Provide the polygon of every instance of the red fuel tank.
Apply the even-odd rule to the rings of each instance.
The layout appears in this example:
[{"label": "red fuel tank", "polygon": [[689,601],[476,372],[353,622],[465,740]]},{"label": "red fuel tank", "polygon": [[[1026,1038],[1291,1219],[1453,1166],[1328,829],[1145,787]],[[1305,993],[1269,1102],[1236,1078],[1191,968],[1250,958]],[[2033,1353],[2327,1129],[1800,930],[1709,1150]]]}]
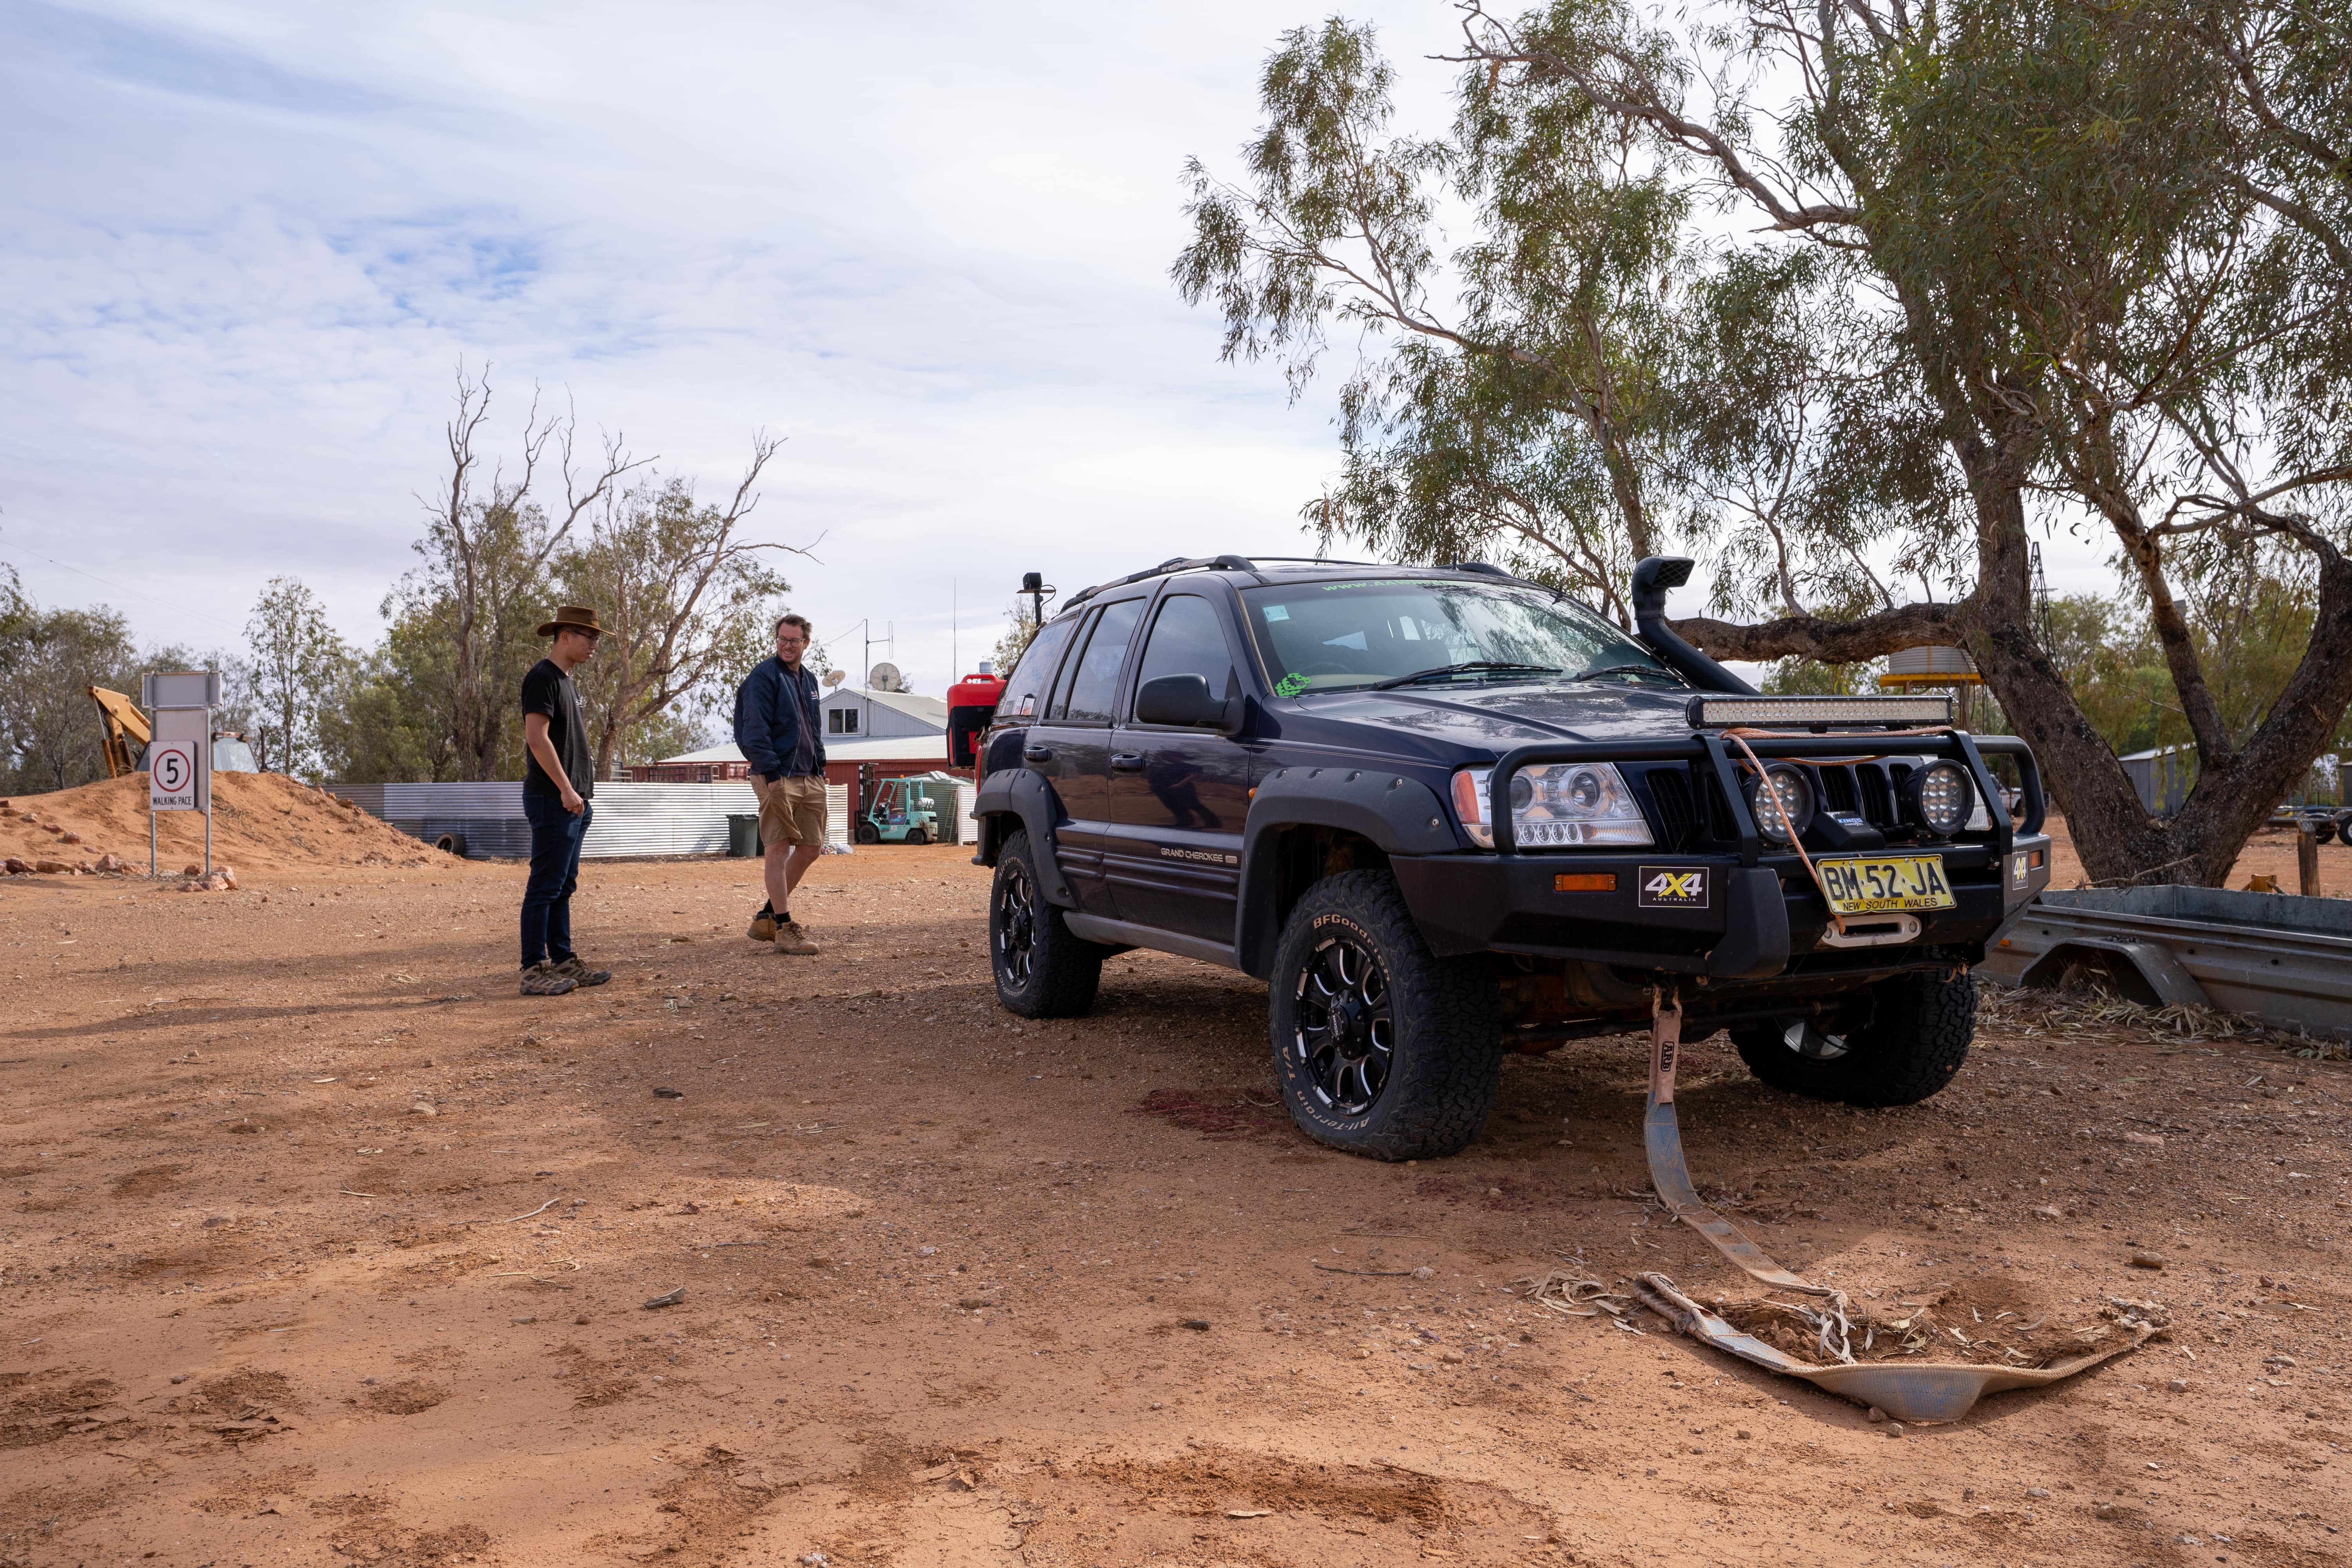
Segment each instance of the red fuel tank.
[{"label": "red fuel tank", "polygon": [[947,698],[949,708],[948,749],[950,767],[971,767],[976,762],[976,739],[987,727],[1004,690],[1005,679],[990,672],[968,675],[950,688]]}]

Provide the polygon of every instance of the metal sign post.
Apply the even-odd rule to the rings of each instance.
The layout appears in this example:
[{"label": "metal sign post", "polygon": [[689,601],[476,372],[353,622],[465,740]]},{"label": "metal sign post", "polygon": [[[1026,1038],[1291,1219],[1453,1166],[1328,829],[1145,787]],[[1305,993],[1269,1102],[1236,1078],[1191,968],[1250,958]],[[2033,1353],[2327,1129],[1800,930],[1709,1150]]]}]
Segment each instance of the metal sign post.
[{"label": "metal sign post", "polygon": [[221,697],[221,675],[216,670],[151,673],[142,679],[142,704],[152,714],[152,738],[146,759],[150,781],[151,828],[151,877],[157,874],[156,814],[167,810],[202,810],[205,816],[204,875],[210,875],[212,826],[211,768],[212,714]]}]

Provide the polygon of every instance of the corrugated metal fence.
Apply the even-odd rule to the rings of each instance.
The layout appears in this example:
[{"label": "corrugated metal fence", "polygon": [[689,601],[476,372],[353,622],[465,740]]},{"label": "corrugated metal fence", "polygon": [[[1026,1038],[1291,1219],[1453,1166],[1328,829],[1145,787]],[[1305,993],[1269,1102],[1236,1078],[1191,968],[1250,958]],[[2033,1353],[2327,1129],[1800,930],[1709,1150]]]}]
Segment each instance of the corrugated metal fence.
[{"label": "corrugated metal fence", "polygon": [[[593,799],[593,816],[582,850],[585,858],[728,853],[728,816],[757,814],[758,801],[749,783],[650,784],[598,783]],[[462,839],[467,858],[526,858],[530,850],[530,825],[523,813],[520,782],[467,784],[327,784],[328,789],[409,834],[431,843],[448,834]],[[845,847],[850,840],[847,787],[831,784],[827,789],[827,838]]]}]

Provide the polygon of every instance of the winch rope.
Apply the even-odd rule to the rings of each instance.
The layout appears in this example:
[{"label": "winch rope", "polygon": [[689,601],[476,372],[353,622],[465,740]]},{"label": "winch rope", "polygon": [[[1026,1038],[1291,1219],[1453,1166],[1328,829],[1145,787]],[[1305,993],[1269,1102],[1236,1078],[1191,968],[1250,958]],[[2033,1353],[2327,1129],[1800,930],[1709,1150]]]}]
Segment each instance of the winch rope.
[{"label": "winch rope", "polygon": [[1661,988],[1654,991],[1654,1018],[1649,1092],[1644,1122],[1644,1146],[1654,1188],[1675,1217],[1696,1230],[1748,1275],[1770,1286],[1827,1300],[1820,1338],[1826,1352],[1834,1344],[1838,1361],[1850,1363],[1849,1302],[1843,1291],[1812,1282],[1783,1268],[1734,1224],[1699,1198],[1687,1170],[1673,1100],[1682,1015],[1678,998]]}]

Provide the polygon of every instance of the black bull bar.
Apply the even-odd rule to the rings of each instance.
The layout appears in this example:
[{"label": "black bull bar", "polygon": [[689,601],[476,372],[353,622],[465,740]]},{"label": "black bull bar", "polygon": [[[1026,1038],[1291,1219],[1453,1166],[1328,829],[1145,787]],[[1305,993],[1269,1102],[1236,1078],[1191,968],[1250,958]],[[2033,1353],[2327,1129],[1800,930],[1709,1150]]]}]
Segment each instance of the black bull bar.
[{"label": "black bull bar", "polygon": [[[2046,817],[2046,801],[2038,770],[2027,743],[2014,736],[1980,737],[1955,729],[1930,734],[1888,734],[1860,730],[1817,734],[1742,733],[1741,737],[1760,760],[1808,761],[1874,756],[1921,756],[1956,761],[1965,767],[1988,811],[1996,865],[2011,852],[2018,834],[2038,835]],[[1496,763],[1489,783],[1488,816],[1497,853],[1511,854],[1517,850],[1508,786],[1517,772],[1528,766],[1567,763],[1703,762],[1710,767],[1737,826],[1742,867],[1758,867],[1763,853],[1763,842],[1738,781],[1739,758],[1721,733],[1701,731],[1679,738],[1594,742],[1538,742],[1513,749]],[[2016,758],[2026,812],[2022,824],[2011,824],[1998,784],[1984,761],[1986,753]]]}]

